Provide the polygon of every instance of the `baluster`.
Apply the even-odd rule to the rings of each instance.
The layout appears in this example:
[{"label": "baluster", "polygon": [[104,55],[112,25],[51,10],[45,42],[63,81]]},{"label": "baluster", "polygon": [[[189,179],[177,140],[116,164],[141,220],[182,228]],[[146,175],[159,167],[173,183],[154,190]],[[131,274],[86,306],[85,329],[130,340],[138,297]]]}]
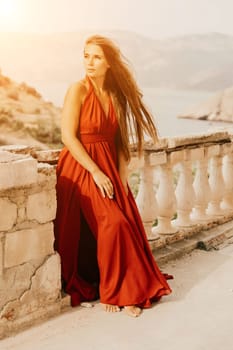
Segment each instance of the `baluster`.
[{"label": "baluster", "polygon": [[146,233],[147,233],[148,240],[153,240],[159,238],[159,234],[152,233],[152,225],[156,217],[157,209],[157,205],[154,186],[153,167],[150,162],[150,158],[149,154],[145,152],[144,155],[144,166],[140,170],[140,184],[138,193],[136,198],[136,202],[141,216],[142,218]]},{"label": "baluster", "polygon": [[193,184],[194,189],[195,193],[195,205],[192,212],[191,216],[192,220],[197,221],[207,221],[209,217],[206,213],[206,209],[207,209],[210,197],[210,188],[208,180],[208,160],[207,153],[205,156],[204,148],[201,148],[197,150],[196,159],[196,172]]},{"label": "baluster", "polygon": [[195,195],[192,182],[193,182],[192,171],[192,161],[189,160],[191,155],[191,150],[186,150],[185,156],[185,160],[179,164],[180,174],[177,186],[175,191],[177,202],[177,218],[174,223],[179,226],[191,226],[192,224],[190,217],[191,211],[192,211],[195,197]]},{"label": "baluster", "polygon": [[158,226],[153,228],[153,233],[166,234],[172,234],[177,232],[177,228],[171,224],[171,220],[174,214],[176,206],[176,200],[174,192],[173,179],[172,169],[170,160],[170,156],[168,156],[167,163],[159,166],[159,187],[157,192],[158,214]]},{"label": "baluster", "polygon": [[[226,210],[231,210],[232,212],[233,206],[233,155],[232,153],[228,153],[223,159],[223,177],[225,185],[225,194],[223,198],[223,200],[221,204],[221,207]],[[233,144],[229,145],[232,146],[232,145]]]},{"label": "baluster", "polygon": [[218,148],[218,150],[217,154],[213,155],[210,160],[209,169],[209,181],[211,192],[211,197],[207,211],[208,214],[211,215],[215,216],[219,216],[223,215],[223,211],[220,206],[222,199],[225,194],[225,188],[222,173],[222,157],[219,155],[220,149],[219,145],[216,145],[219,147],[213,146],[211,147],[216,147],[216,151]]}]

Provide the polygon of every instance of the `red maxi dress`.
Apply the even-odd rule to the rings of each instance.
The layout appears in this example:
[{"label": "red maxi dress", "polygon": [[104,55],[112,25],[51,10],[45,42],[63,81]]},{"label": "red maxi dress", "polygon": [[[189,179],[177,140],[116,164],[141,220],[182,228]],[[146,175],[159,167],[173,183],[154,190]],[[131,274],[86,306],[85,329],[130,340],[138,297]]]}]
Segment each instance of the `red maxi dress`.
[{"label": "red maxi dress", "polygon": [[71,303],[73,307],[84,301],[93,300],[100,297],[100,302],[119,306],[136,305],[143,307],[149,307],[153,301],[157,301],[164,295],[170,294],[171,290],[166,280],[166,276],[160,271],[151,252],[140,216],[133,196],[130,190],[127,196],[124,190],[118,171],[116,144],[115,141],[118,125],[111,98],[109,105],[109,112],[107,116],[89,80],[89,89],[81,110],[78,137],[91,157],[105,174],[111,179],[114,187],[114,199],[103,198],[90,173],[76,161],[66,147],[61,152],[57,167],[57,213],[55,221],[55,248],[61,256],[62,276],[65,291],[71,295]]}]

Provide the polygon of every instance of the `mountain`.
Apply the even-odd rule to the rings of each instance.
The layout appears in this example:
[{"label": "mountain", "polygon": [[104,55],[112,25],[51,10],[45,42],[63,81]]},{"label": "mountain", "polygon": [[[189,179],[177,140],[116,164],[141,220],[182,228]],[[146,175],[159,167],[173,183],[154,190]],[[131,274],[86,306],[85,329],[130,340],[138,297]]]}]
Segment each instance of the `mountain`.
[{"label": "mountain", "polygon": [[[141,86],[146,87],[181,89],[194,89],[214,91],[224,89],[233,84],[233,36],[217,33],[199,35],[189,35],[161,40],[154,40],[132,32],[118,31],[106,31],[99,33],[110,37],[118,43],[124,55],[130,60],[137,78]],[[50,97],[59,93],[58,89],[63,89],[59,96],[64,95],[66,87],[72,82],[81,78],[84,73],[82,66],[83,45],[86,37],[94,33],[89,31],[74,33],[30,34],[16,33],[0,33],[0,66],[8,75],[13,76],[18,80],[24,80],[36,87],[46,87]]]},{"label": "mountain", "polygon": [[[49,100],[61,104],[66,89],[72,82],[81,78],[84,73],[82,65],[83,48],[86,37],[95,33],[89,31],[74,33],[54,33],[48,34],[0,33],[0,66],[5,75],[0,74],[0,144],[11,143],[19,143],[36,144],[40,147],[47,147],[59,143],[60,139],[59,123],[60,109],[54,106]],[[233,85],[233,36],[216,33],[212,33],[200,35],[189,35],[161,40],[151,39],[132,32],[118,31],[106,31],[100,33],[113,39],[120,47],[122,52],[130,61],[140,86],[145,87],[206,90],[218,93],[213,99],[184,113],[182,116],[208,119],[233,120],[229,113],[216,111],[217,105],[225,106],[225,102],[220,102],[223,90]],[[5,76],[14,77],[14,81]],[[232,101],[229,97],[226,101]]]},{"label": "mountain", "polygon": [[54,106],[52,102],[45,101],[37,90],[24,82],[18,83],[14,81],[0,72],[0,145],[11,144],[24,144],[32,146],[36,146],[41,149],[47,148],[52,145],[55,146],[60,144],[60,130],[59,126],[60,122],[60,108]]}]

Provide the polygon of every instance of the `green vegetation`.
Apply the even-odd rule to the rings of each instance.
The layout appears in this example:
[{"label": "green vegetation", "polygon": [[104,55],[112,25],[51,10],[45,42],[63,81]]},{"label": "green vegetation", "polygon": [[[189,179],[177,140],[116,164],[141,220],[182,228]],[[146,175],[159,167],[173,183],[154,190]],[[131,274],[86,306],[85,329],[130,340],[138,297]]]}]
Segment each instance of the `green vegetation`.
[{"label": "green vegetation", "polygon": [[56,146],[61,144],[61,134],[60,129],[58,126],[54,125],[48,125],[48,121],[47,120],[39,119],[38,117],[38,120],[36,124],[36,127],[32,128],[28,127],[26,129],[27,131],[32,137],[41,142],[51,146]]}]

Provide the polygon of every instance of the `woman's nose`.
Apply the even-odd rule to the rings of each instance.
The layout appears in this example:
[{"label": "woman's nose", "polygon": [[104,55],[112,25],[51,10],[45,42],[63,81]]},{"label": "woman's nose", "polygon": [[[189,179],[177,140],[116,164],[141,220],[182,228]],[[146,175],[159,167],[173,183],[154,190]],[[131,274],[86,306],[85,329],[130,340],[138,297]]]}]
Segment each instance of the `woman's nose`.
[{"label": "woman's nose", "polygon": [[90,65],[93,65],[93,57],[90,57],[88,61],[89,66]]}]

